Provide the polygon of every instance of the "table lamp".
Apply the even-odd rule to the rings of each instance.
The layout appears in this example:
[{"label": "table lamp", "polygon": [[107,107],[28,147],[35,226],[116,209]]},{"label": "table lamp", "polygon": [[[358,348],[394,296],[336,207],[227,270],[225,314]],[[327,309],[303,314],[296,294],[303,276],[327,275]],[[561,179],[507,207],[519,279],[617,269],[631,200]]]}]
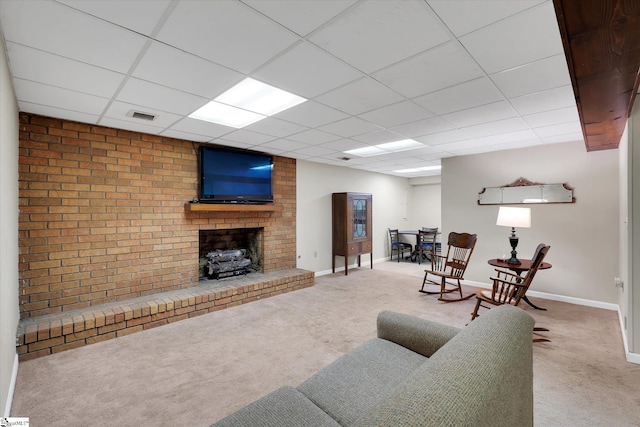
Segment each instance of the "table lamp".
[{"label": "table lamp", "polygon": [[516,257],[517,254],[516,249],[519,239],[515,232],[515,227],[529,228],[531,225],[531,219],[530,208],[506,207],[500,206],[496,224],[499,226],[507,226],[512,228],[511,234],[509,238],[510,244],[512,248],[510,260],[505,261],[509,264],[513,264],[517,265],[522,263]]}]

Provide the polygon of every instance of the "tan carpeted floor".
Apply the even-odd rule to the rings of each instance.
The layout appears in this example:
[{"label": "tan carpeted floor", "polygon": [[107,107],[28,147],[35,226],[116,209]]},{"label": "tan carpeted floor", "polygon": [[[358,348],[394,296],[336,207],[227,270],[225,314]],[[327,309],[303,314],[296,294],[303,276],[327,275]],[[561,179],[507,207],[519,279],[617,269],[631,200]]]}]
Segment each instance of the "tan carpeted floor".
[{"label": "tan carpeted floor", "polygon": [[[31,426],[156,426],[173,425],[206,426],[282,385],[297,385],[325,365],[375,336],[375,318],[380,310],[394,310],[461,327],[469,322],[474,299],[459,303],[443,304],[434,297],[418,293],[424,266],[408,263],[384,262],[369,268],[353,269],[346,277],[341,273],[316,278],[314,287],[259,301],[108,341],[26,362],[20,363],[11,416],[30,417]],[[534,344],[535,420],[537,426],[640,426],[640,365],[625,362],[617,312],[532,298],[534,303],[549,308],[547,312],[522,307],[536,319],[537,325],[552,329],[546,334],[553,342]]]}]

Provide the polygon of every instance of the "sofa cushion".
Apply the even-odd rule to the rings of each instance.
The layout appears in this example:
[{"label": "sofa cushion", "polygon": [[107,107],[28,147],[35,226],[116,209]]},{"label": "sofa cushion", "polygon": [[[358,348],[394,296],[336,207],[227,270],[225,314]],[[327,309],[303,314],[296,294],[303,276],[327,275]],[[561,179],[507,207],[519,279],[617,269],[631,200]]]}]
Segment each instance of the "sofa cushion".
[{"label": "sofa cushion", "polygon": [[297,390],[291,387],[282,387],[245,407],[233,414],[212,425],[218,427],[253,427],[257,426],[266,427],[320,427],[324,426],[339,427],[339,424]]},{"label": "sofa cushion", "polygon": [[399,384],[406,380],[408,376],[420,366],[427,362],[427,358],[389,341],[377,338],[364,344],[352,352],[340,358],[317,373],[298,387],[301,392],[318,406],[332,416],[340,425],[347,426],[351,424],[363,414],[375,408]]},{"label": "sofa cushion", "polygon": [[415,370],[413,374],[372,411],[365,414],[354,424],[361,427],[376,426],[439,426],[443,425],[462,426],[533,426],[533,370],[532,339],[533,319],[521,309],[511,306],[501,306],[490,310],[464,328],[429,359],[428,363]]}]

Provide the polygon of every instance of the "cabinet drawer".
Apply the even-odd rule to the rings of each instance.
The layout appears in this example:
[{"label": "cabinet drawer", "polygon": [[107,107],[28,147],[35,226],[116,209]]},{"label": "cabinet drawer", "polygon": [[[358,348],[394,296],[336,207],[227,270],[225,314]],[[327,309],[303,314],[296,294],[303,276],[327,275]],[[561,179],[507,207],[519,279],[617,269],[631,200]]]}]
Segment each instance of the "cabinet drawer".
[{"label": "cabinet drawer", "polygon": [[372,251],[372,243],[371,241],[361,242],[361,252],[364,253],[371,253]]},{"label": "cabinet drawer", "polygon": [[360,252],[360,244],[358,243],[349,243],[347,248],[349,256],[350,255],[359,254]]}]

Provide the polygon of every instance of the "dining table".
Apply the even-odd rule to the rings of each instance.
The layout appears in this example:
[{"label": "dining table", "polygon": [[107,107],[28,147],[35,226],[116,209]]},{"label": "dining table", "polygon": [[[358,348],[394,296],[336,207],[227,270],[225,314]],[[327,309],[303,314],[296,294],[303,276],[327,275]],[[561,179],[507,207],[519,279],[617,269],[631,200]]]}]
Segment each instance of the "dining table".
[{"label": "dining table", "polygon": [[[419,243],[419,234],[420,230],[416,229],[411,229],[407,230],[399,230],[398,233],[400,235],[405,235],[414,236],[415,238],[415,242],[412,246],[412,250],[410,256],[405,258],[406,259],[410,259],[414,263],[417,259],[416,252],[416,248]],[[438,239],[437,237],[442,233],[438,231],[437,233],[436,231],[436,243]]]}]

